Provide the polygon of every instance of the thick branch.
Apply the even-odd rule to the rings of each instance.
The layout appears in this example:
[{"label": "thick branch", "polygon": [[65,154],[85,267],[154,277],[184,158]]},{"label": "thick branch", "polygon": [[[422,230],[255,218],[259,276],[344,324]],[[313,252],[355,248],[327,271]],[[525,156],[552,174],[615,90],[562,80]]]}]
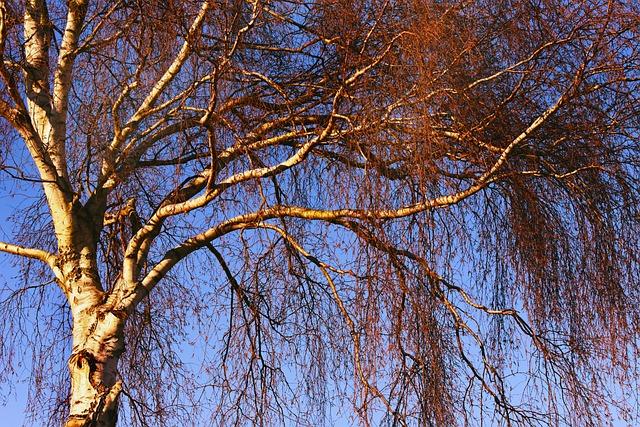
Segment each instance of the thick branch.
[{"label": "thick branch", "polygon": [[67,21],[58,59],[58,66],[56,71],[54,80],[53,99],[54,106],[56,127],[59,127],[58,131],[60,136],[64,136],[66,131],[66,117],[68,106],[68,101],[72,78],[74,61],[75,61],[80,34],[87,9],[87,0],[76,0],[68,2],[68,10]]},{"label": "thick branch", "polygon": [[39,260],[46,263],[51,265],[55,259],[54,255],[46,251],[38,249],[25,247],[18,245],[2,242],[0,242],[0,251],[11,254],[29,258]]}]

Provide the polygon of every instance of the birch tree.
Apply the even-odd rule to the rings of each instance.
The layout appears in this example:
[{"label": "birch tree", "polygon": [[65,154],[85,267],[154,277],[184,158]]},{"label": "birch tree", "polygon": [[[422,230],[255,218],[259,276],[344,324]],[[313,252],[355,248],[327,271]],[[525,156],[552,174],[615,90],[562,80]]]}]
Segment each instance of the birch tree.
[{"label": "birch tree", "polygon": [[1,251],[11,255],[22,273],[2,289],[1,379],[9,382],[21,356],[32,355],[30,411],[34,423],[74,426],[114,426],[120,412],[120,425],[322,425],[348,419],[361,425],[603,425],[615,416],[632,420],[640,308],[638,280],[640,11],[635,0],[559,1],[226,0],[182,1],[120,0],[0,1],[1,190],[22,206],[11,218],[3,218]]}]

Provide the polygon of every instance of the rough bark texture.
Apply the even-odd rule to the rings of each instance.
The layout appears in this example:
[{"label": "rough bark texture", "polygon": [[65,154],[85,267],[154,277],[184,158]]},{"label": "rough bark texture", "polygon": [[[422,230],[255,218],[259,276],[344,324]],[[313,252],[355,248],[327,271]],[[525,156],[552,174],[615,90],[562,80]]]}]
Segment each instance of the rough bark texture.
[{"label": "rough bark texture", "polygon": [[69,367],[72,383],[70,403],[70,414],[66,427],[93,426],[115,426],[117,421],[118,399],[121,389],[121,383],[115,380],[115,372],[107,374],[105,371],[116,365],[118,360],[117,356],[110,356],[106,359],[96,356],[85,350],[81,350],[73,355],[69,361]]},{"label": "rough bark texture", "polygon": [[114,426],[116,422],[118,397],[121,389],[121,384],[118,380],[117,367],[118,359],[124,348],[123,328],[125,321],[125,316],[111,310],[105,304],[105,293],[100,281],[97,267],[93,224],[81,219],[87,215],[77,214],[75,224],[70,230],[72,246],[65,250],[61,250],[58,258],[61,262],[60,269],[73,317],[73,351],[68,363],[71,381],[70,410],[67,426]]},{"label": "rough bark texture", "polygon": [[118,381],[117,366],[119,358],[124,349],[123,333],[124,319],[105,309],[101,301],[91,297],[99,294],[90,292],[88,297],[80,298],[84,286],[92,281],[82,274],[79,281],[70,284],[71,289],[76,289],[75,301],[79,303],[73,309],[74,324],[73,329],[73,351],[68,363],[71,381],[70,410],[67,426],[112,426],[116,425],[118,399],[122,384]]}]

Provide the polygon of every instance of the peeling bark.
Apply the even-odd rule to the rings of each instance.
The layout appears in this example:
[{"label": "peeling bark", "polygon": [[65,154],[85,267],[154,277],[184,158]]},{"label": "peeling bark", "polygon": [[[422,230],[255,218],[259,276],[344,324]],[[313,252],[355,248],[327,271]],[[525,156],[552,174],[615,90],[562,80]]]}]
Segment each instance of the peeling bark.
[{"label": "peeling bark", "polygon": [[73,349],[68,364],[71,379],[70,410],[66,426],[116,426],[118,399],[122,387],[118,377],[117,365],[120,356],[124,350],[124,338],[123,331],[127,315],[111,310],[106,303],[106,294],[103,290],[98,272],[94,241],[95,235],[92,226],[79,218],[72,234],[75,241],[74,247],[59,250],[59,257],[61,261],[65,288],[73,316]]},{"label": "peeling bark", "polygon": [[[113,357],[104,362],[98,361],[96,357],[85,350],[73,354],[69,361],[69,367],[72,383],[70,402],[70,414],[65,427],[115,426],[117,421],[118,400],[121,389],[121,381],[116,381],[108,387],[108,384],[114,379],[104,374],[104,365],[117,363],[117,357]],[[100,365],[103,365],[101,373]]]},{"label": "peeling bark", "polygon": [[116,426],[118,399],[122,385],[118,379],[117,366],[118,360],[124,349],[123,330],[125,320],[110,312],[106,312],[99,306],[90,308],[74,314],[73,345],[73,352],[68,363],[71,380],[70,414],[65,427],[80,426]]}]

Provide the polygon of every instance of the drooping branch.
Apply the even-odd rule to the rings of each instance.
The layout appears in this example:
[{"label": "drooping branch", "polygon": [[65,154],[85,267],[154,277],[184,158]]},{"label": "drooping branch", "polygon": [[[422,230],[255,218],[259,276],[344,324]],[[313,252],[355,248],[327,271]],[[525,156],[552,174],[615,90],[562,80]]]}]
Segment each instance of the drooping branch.
[{"label": "drooping branch", "polygon": [[[347,219],[370,220],[386,220],[403,218],[417,213],[454,205],[484,189],[499,177],[495,175],[507,160],[509,153],[544,123],[546,119],[559,109],[569,92],[565,92],[559,99],[538,117],[504,149],[493,165],[472,184],[465,189],[456,193],[441,196],[411,205],[394,209],[369,210],[355,209],[322,210],[296,206],[276,206],[252,213],[235,217],[185,241],[183,244],[167,253],[163,259],[153,268],[141,282],[141,286],[145,293],[149,292],[168,271],[186,256],[222,235],[248,225],[279,217],[291,217],[332,222]],[[200,200],[185,202],[177,207],[173,205],[168,206],[166,215],[170,215],[202,206],[214,198],[209,195],[203,195]],[[159,210],[157,223],[151,222],[152,227],[143,228],[133,240],[128,249],[132,261],[137,246],[135,238],[143,240],[145,235],[151,232],[163,217]],[[125,293],[132,295],[137,293],[137,297],[130,300],[134,305],[144,294],[131,290]],[[133,265],[128,270],[131,283],[135,283],[135,289],[141,288],[133,278]],[[259,177],[268,176],[259,173]]]}]

